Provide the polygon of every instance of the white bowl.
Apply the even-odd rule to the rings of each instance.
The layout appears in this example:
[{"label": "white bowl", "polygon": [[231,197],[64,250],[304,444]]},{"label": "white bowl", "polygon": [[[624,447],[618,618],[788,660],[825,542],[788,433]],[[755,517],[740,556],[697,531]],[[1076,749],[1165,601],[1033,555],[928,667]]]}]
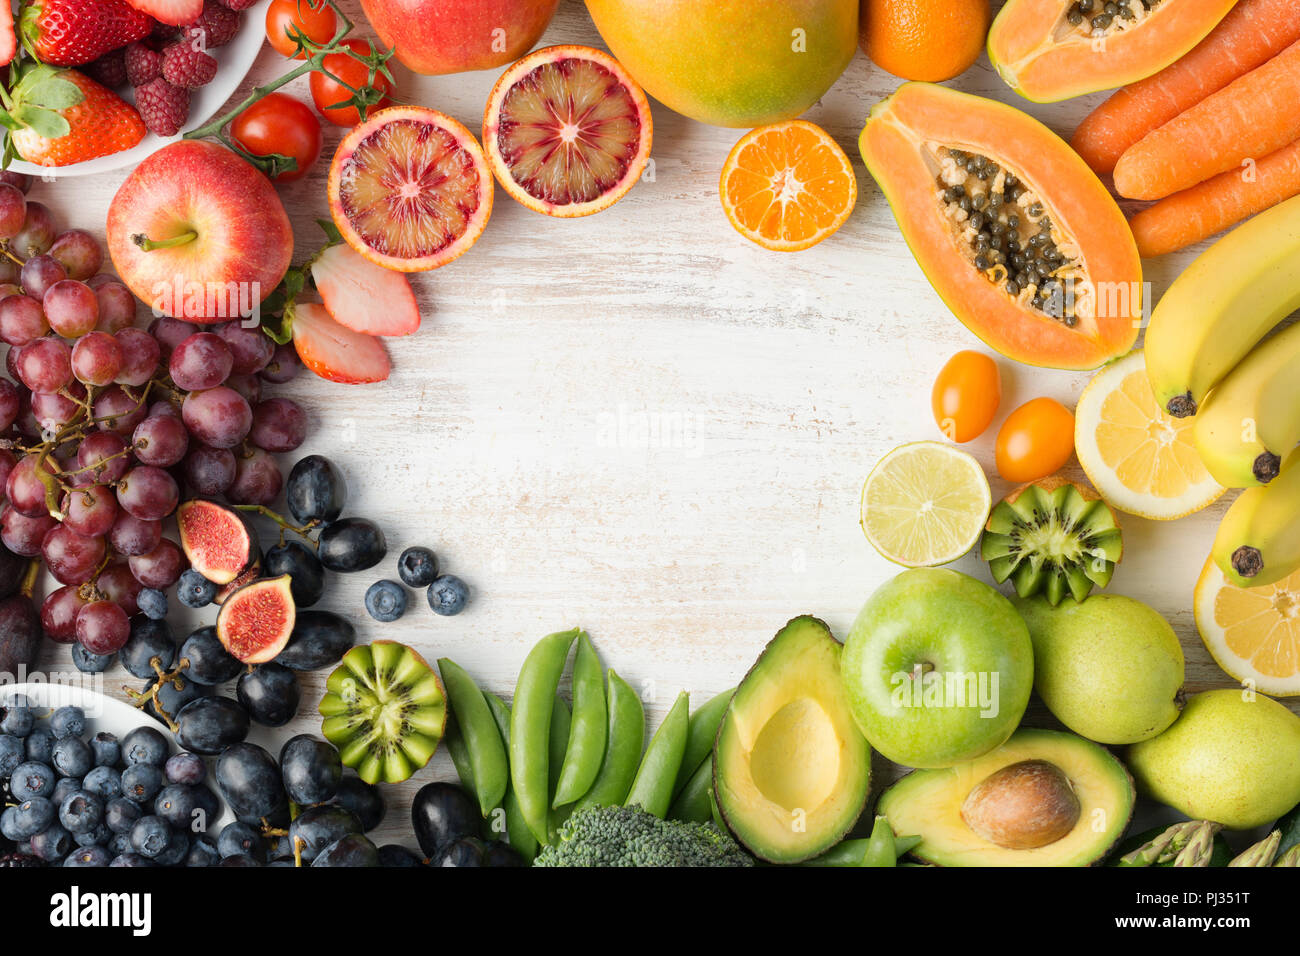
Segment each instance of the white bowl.
[{"label": "white bowl", "polygon": [[[265,12],[271,0],[261,0],[243,12],[243,21],[234,39],[227,45],[210,51],[218,63],[218,71],[213,81],[192,94],[189,118],[182,132],[201,126],[213,118],[239,88],[251,69],[261,49],[265,35]],[[16,159],[10,164],[9,169],[51,181],[66,177],[92,175],[135,165],[162,146],[181,138],[181,133],[169,138],[147,133],[143,139],[133,148],[72,165],[57,167],[40,166]],[[133,90],[121,92],[125,99],[133,101]],[[286,71],[291,61],[285,60]]]}]

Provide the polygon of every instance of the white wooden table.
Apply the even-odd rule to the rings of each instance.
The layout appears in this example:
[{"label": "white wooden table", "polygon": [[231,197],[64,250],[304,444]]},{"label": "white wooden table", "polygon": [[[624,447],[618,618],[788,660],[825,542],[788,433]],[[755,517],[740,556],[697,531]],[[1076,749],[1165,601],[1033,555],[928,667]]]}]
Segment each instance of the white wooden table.
[{"label": "white wooden table", "polygon": [[[414,277],[425,319],[419,334],[389,344],[395,367],[389,382],[364,388],[335,385],[306,375],[268,392],[295,397],[309,409],[313,433],[299,454],[325,453],[343,469],[350,484],[347,512],[377,519],[388,535],[390,557],[374,571],[334,577],[321,605],[354,619],[361,639],[393,638],[464,665],[483,687],[508,696],[526,651],[545,633],[580,624],[590,632],[605,662],[644,690],[653,727],[681,688],[691,689],[694,704],[737,682],[781,624],[804,611],[822,616],[841,640],[865,598],[898,570],[875,554],[857,525],[860,487],[875,460],[902,441],[941,437],[929,413],[933,377],[953,351],[984,346],[948,312],[917,267],[855,146],[864,116],[899,83],[859,54],[824,100],[806,114],[838,139],[854,161],[861,189],[857,209],[838,235],[802,254],[766,252],[732,231],[716,194],[720,167],[741,131],[702,126],[655,104],[654,175],[607,212],[570,222],[532,213],[498,190],[492,221],[472,251],[442,270]],[[1170,619],[1185,644],[1189,690],[1230,683],[1201,646],[1190,611],[1193,587],[1225,504],[1169,525],[1127,519],[1126,555],[1111,588],[1154,605]],[[457,618],[437,618],[417,593],[401,622],[379,625],[364,614],[363,593],[379,577],[395,577],[398,552],[414,544],[433,546],[445,568],[471,583],[471,606]],[[991,474],[995,499],[1009,489],[993,470],[993,438],[1004,415],[1031,397],[1048,394],[1072,407],[1090,374],[1031,369],[1003,359],[1004,403],[990,432],[969,446]],[[399,99],[442,109],[476,130],[497,71],[420,78],[397,66]],[[123,173],[34,187],[67,224],[98,230]],[[328,158],[342,131],[327,127],[326,155],[307,178],[279,190],[296,227],[299,262],[320,243]],[[983,59],[953,86],[1024,107],[1065,136],[1102,95],[1044,108],[1016,98]],[[407,807],[418,785],[455,776],[444,751],[409,783],[386,789],[391,809],[378,839],[412,842]],[[542,43],[601,43],[580,0],[565,0]],[[263,741],[315,730],[323,674],[306,675],[301,717]],[[1147,264],[1157,295],[1191,258],[1187,253]],[[265,46],[245,87],[280,75],[286,61]],[[953,566],[987,580],[985,565],[973,554]],[[70,668],[65,647],[43,658],[52,669]],[[362,36],[372,36],[356,1],[347,0]],[[108,687],[140,683],[116,668]],[[309,101],[305,77],[287,90]]]}]

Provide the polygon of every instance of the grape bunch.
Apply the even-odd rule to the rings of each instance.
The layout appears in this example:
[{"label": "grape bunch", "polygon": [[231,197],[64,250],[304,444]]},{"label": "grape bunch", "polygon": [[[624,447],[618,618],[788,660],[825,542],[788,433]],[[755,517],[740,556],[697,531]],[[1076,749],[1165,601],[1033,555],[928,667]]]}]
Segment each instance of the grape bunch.
[{"label": "grape bunch", "polygon": [[297,402],[262,396],[263,385],[290,381],[301,366],[292,347],[276,346],[259,327],[232,321],[199,324],[163,316],[137,328],[137,302],[126,285],[101,270],[105,256],[96,238],[80,228],[58,231],[48,206],[28,199],[29,177],[0,173],[0,338],[8,344],[7,377],[0,376],[0,482],[7,500],[0,512],[0,544],[15,556],[41,560],[61,586],[47,595],[39,611],[43,631],[54,641],[79,644],[78,663],[113,654],[126,644],[142,589],[164,590],[175,584],[188,565],[179,545],[164,535],[164,523],[180,502],[183,490],[244,505],[267,505],[279,495],[284,480],[273,454],[296,449],[306,437],[307,417]]}]

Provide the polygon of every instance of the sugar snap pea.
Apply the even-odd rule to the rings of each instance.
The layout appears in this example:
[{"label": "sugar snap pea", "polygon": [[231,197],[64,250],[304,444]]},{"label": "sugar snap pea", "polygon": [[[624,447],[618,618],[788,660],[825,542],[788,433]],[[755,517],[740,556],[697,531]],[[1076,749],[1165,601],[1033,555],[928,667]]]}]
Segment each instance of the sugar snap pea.
[{"label": "sugar snap pea", "polygon": [[559,828],[572,812],[571,805],[554,808],[554,797],[559,780],[571,731],[572,714],[568,703],[557,694],[554,701],[548,744],[548,843],[555,843]]},{"label": "sugar snap pea", "polygon": [[575,805],[575,811],[594,806],[615,806],[622,805],[630,789],[641,759],[645,733],[645,718],[643,706],[638,694],[612,668],[606,673],[608,722],[605,751],[599,772],[590,789]]},{"label": "sugar snap pea", "polygon": [[458,725],[454,719],[454,715],[450,715],[447,721],[443,739],[462,786],[471,793],[477,792],[474,780],[472,765],[469,758],[467,745]]},{"label": "sugar snap pea", "polygon": [[466,748],[476,794],[482,815],[486,818],[500,805],[509,781],[509,768],[507,752],[483,694],[469,674],[448,658],[438,659],[438,666],[457,725]]},{"label": "sugar snap pea", "polygon": [[668,818],[681,821],[704,823],[711,819],[709,792],[712,785],[713,763],[711,758],[707,758],[700,763],[695,772],[674,799],[669,809]]},{"label": "sugar snap pea", "polygon": [[552,803],[553,808],[572,803],[584,795],[596,779],[604,755],[608,721],[602,666],[588,634],[579,635],[573,670],[573,698],[572,721],[559,779]]},{"label": "sugar snap pea", "polygon": [[521,810],[530,829],[540,843],[548,840],[549,776],[549,741],[556,692],[569,650],[579,633],[577,628],[549,635],[538,642],[526,657],[518,678],[512,710],[509,755],[511,783],[518,797]]},{"label": "sugar snap pea", "polygon": [[885,817],[877,816],[870,837],[844,840],[824,853],[798,865],[814,867],[892,867],[898,865],[898,860],[920,842],[920,836],[895,837]]},{"label": "sugar snap pea", "polygon": [[679,695],[647,747],[625,804],[629,806],[639,806],[647,812],[661,818],[665,817],[671,801],[673,786],[680,768],[689,730],[689,695],[684,690]]},{"label": "sugar snap pea", "polygon": [[680,795],[706,758],[710,757],[719,728],[735,690],[733,687],[717,695],[700,707],[690,716],[688,738],[682,761],[682,765],[673,789],[674,798]]},{"label": "sugar snap pea", "polygon": [[[502,802],[507,830],[506,835],[509,843],[526,861],[531,862],[538,852],[538,844],[524,818],[512,786],[508,786]],[[508,750],[510,729],[510,708],[500,697],[486,692],[484,696],[502,739]]]}]

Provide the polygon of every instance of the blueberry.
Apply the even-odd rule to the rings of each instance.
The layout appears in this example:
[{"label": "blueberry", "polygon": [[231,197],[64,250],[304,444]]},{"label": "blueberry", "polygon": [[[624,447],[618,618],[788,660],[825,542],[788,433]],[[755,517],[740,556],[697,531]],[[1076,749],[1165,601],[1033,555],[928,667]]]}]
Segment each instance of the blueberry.
[{"label": "blueberry", "polygon": [[145,588],[138,593],[136,599],[139,610],[148,618],[154,620],[165,620],[168,612],[168,603],[166,594],[161,590],[150,588]]},{"label": "blueberry", "polygon": [[211,838],[205,835],[199,835],[192,840],[185,863],[186,867],[204,867],[215,866],[219,863],[221,858]]},{"label": "blueberry", "polygon": [[160,767],[165,761],[168,751],[167,739],[157,730],[150,727],[138,727],[129,732],[122,742],[123,756],[128,765],[146,765]]},{"label": "blueberry", "polygon": [[196,754],[187,752],[182,752],[168,758],[164,766],[164,772],[168,783],[194,785],[203,783],[207,775],[207,767],[202,758]]},{"label": "blueberry", "polygon": [[464,608],[468,600],[468,587],[462,580],[454,575],[447,574],[439,577],[430,586],[427,593],[429,605],[434,612],[443,616],[451,616],[460,613]]},{"label": "blueberry", "polygon": [[90,740],[90,744],[96,767],[114,767],[118,765],[121,759],[121,747],[118,738],[113,734],[106,732],[99,732]]},{"label": "blueberry", "polygon": [[44,762],[29,760],[17,766],[10,778],[9,784],[12,797],[15,801],[21,802],[36,796],[40,796],[52,799],[56,783],[56,775],[54,770]]},{"label": "blueberry", "polygon": [[136,822],[131,831],[131,843],[135,851],[150,859],[155,859],[166,850],[171,841],[172,833],[166,822],[157,816],[146,816]]},{"label": "blueberry", "polygon": [[172,831],[168,845],[155,858],[155,862],[160,866],[181,866],[188,855],[190,848],[190,837],[187,832],[179,831]]},{"label": "blueberry", "polygon": [[35,716],[25,698],[16,697],[3,711],[3,718],[0,718],[0,733],[19,738],[25,738],[32,732],[35,722]]},{"label": "blueberry", "polygon": [[64,867],[108,867],[113,858],[107,849],[99,846],[92,846],[79,849],[64,860]]},{"label": "blueberry", "polygon": [[385,623],[395,621],[405,613],[407,605],[407,594],[399,583],[388,579],[383,579],[372,584],[366,592],[364,601],[367,612],[376,620]]},{"label": "blueberry", "polygon": [[0,778],[10,777],[18,766],[26,759],[26,747],[24,741],[20,738],[6,734],[0,736]]},{"label": "blueberry", "polygon": [[438,561],[432,549],[421,547],[411,547],[403,551],[398,560],[399,576],[404,583],[413,588],[427,587],[438,577]]},{"label": "blueberry", "polygon": [[163,774],[158,767],[145,764],[139,764],[127,768],[121,775],[122,794],[142,806],[153,800],[164,786]]},{"label": "blueberry", "polygon": [[158,795],[154,803],[154,812],[175,829],[188,831],[191,827],[198,805],[191,787],[179,784],[172,784],[165,787]]},{"label": "blueberry", "polygon": [[236,821],[225,826],[218,837],[217,846],[220,857],[224,858],[243,855],[261,859],[265,851],[265,841],[259,832],[251,825]]},{"label": "blueberry", "polygon": [[53,863],[62,859],[74,849],[75,842],[72,836],[66,829],[56,822],[40,833],[32,837],[30,842],[33,855],[48,863]]},{"label": "blueberry", "polygon": [[74,835],[92,830],[104,821],[104,804],[97,796],[83,789],[70,794],[60,803],[58,814],[61,825]]},{"label": "blueberry", "polygon": [[133,800],[125,797],[118,797],[108,801],[105,808],[104,822],[116,834],[129,833],[134,824],[144,815],[140,805]]},{"label": "blueberry", "polygon": [[48,798],[57,805],[61,805],[64,800],[71,794],[81,790],[81,779],[76,777],[62,777],[57,782]]},{"label": "blueberry", "polygon": [[56,822],[57,810],[51,801],[42,797],[36,797],[8,807],[0,815],[0,831],[6,838],[16,842],[24,842],[47,829]]},{"label": "blueberry", "polygon": [[103,846],[108,848],[115,834],[102,822],[90,830],[77,834],[73,834],[74,840],[78,846],[84,847],[95,846]]},{"label": "blueberry", "polygon": [[85,733],[85,714],[82,708],[73,706],[64,706],[55,710],[49,719],[49,725],[56,738],[79,737]]},{"label": "blueberry", "polygon": [[25,740],[26,752],[26,759],[49,766],[52,755],[52,747],[55,739],[53,734],[47,728],[39,727],[32,731]]},{"label": "blueberry", "polygon": [[129,833],[113,833],[105,845],[109,851],[115,855],[121,855],[133,851],[130,841]]},{"label": "blueberry", "polygon": [[56,740],[52,749],[52,760],[54,768],[61,776],[81,778],[94,767],[93,756],[89,745],[78,736],[67,736]]},{"label": "blueberry", "polygon": [[83,779],[83,788],[104,801],[108,801],[121,796],[121,774],[111,766],[97,766],[88,772]]},{"label": "blueberry", "polygon": [[177,587],[177,596],[181,603],[187,607],[194,608],[202,608],[212,603],[219,586],[210,581],[197,571],[191,568],[185,571],[180,577]]},{"label": "blueberry", "polygon": [[80,672],[92,674],[102,673],[111,667],[117,659],[117,653],[103,655],[95,654],[87,650],[79,643],[74,643],[71,652],[71,656],[74,664]]},{"label": "blueberry", "polygon": [[155,865],[151,860],[139,854],[132,851],[121,854],[113,859],[109,865],[116,868],[124,868],[151,867]]},{"label": "blueberry", "polygon": [[136,616],[132,619],[128,641],[120,653],[121,661],[126,670],[134,676],[143,679],[155,678],[157,673],[154,666],[155,658],[158,667],[165,671],[173,668],[176,658],[176,649],[170,628],[165,621]]}]

